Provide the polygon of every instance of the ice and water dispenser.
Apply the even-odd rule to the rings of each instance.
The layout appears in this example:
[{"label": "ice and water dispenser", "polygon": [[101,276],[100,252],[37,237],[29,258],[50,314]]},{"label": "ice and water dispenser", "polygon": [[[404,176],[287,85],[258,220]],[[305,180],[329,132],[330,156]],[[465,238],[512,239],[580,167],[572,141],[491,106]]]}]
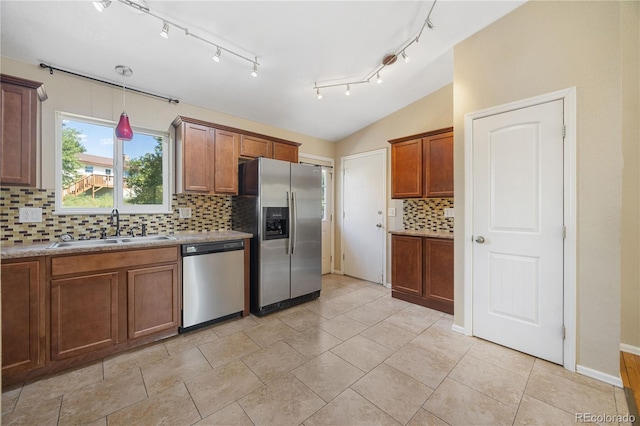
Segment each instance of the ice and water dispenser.
[{"label": "ice and water dispenser", "polygon": [[266,240],[288,238],[289,236],[289,228],[288,207],[265,207],[263,210],[263,239]]}]

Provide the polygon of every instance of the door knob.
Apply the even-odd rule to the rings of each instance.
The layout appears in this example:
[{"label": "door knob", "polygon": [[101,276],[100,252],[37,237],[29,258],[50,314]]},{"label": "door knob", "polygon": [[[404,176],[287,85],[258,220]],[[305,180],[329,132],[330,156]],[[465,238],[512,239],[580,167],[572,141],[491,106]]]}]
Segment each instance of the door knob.
[{"label": "door knob", "polygon": [[376,227],[381,228],[382,226],[382,224],[381,223],[377,223],[376,226]]},{"label": "door knob", "polygon": [[477,243],[482,244],[485,242],[485,238],[482,236],[478,236],[475,240]]}]

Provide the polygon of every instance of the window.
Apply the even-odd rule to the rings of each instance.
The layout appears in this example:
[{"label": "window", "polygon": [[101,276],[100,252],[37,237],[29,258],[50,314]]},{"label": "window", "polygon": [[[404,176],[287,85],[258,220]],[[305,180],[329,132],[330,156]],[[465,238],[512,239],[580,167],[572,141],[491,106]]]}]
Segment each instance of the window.
[{"label": "window", "polygon": [[114,136],[114,122],[57,112],[56,164],[56,213],[69,214],[109,213],[113,208],[118,208],[121,213],[170,213],[170,200],[169,135],[166,133],[134,128],[134,138],[130,141],[121,141]]}]

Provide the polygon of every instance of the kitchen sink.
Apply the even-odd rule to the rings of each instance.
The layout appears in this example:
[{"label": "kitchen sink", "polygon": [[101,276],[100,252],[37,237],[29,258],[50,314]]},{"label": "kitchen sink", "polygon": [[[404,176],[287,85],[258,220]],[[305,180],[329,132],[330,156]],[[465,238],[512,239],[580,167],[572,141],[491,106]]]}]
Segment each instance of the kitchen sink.
[{"label": "kitchen sink", "polygon": [[149,235],[151,236],[137,237],[111,237],[104,239],[77,240],[69,241],[61,241],[52,243],[51,245],[46,248],[50,249],[72,247],[91,247],[110,246],[116,244],[125,244],[139,242],[139,243],[148,242],[170,240],[176,240],[175,237],[168,235]]}]

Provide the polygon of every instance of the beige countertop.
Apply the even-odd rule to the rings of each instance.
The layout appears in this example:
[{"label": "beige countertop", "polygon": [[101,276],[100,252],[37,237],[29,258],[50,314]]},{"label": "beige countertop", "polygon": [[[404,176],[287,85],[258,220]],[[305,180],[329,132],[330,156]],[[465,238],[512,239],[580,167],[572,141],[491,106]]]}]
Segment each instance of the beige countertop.
[{"label": "beige countertop", "polygon": [[395,230],[393,231],[389,231],[390,234],[395,235],[412,236],[430,238],[453,239],[455,234],[451,232],[438,231],[424,230]]},{"label": "beige countertop", "polygon": [[[197,232],[190,231],[168,234],[176,239],[145,241],[143,237],[136,241],[136,237],[132,238],[130,242],[87,247],[60,247],[52,249],[47,248],[57,241],[52,241],[44,243],[22,244],[3,246],[0,248],[1,259],[8,259],[52,255],[60,255],[107,251],[135,249],[154,247],[171,246],[201,242],[234,240],[247,238],[251,238],[252,234],[234,231],[225,231]],[[121,238],[130,238],[124,236]]]}]

